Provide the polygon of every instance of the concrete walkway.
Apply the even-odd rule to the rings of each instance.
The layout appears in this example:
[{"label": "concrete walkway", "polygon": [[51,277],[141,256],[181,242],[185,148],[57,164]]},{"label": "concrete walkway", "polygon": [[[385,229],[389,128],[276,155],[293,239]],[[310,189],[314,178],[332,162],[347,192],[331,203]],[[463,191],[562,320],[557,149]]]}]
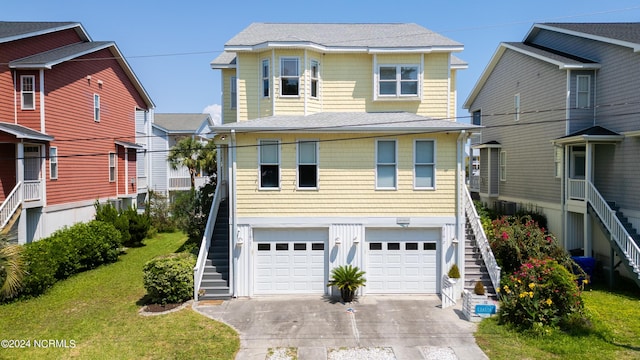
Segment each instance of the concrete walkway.
[{"label": "concrete walkway", "polygon": [[452,353],[452,357],[466,360],[489,359],[476,344],[473,335],[477,325],[463,319],[459,303],[455,308],[440,309],[440,299],[436,296],[365,296],[347,305],[332,299],[319,296],[289,296],[228,300],[218,305],[194,304],[193,308],[204,315],[232,326],[240,333],[241,347],[236,359],[241,360],[265,359],[269,348],[286,347],[297,347],[299,360],[326,360],[331,349],[348,348],[391,347],[397,360],[430,359],[429,349],[441,350]]}]

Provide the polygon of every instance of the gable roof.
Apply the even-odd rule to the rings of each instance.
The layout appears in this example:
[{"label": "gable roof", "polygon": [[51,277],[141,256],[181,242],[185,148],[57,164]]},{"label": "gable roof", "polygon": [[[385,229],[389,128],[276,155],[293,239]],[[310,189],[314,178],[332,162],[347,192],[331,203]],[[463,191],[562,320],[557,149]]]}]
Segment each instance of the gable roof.
[{"label": "gable roof", "polygon": [[226,124],[212,127],[212,130],[218,133],[227,133],[233,130],[239,133],[244,132],[258,132],[262,131],[320,133],[332,132],[336,133],[357,132],[431,132],[456,131],[478,129],[482,127],[446,120],[437,120],[406,112],[379,112],[375,113],[347,112],[324,112],[305,116],[273,116]]},{"label": "gable roof", "polygon": [[463,45],[414,23],[399,24],[313,23],[253,23],[225,43],[225,51],[257,51],[269,48],[289,47],[306,48],[329,52],[383,52],[387,51],[400,52],[463,51]]},{"label": "gable roof", "polygon": [[75,29],[82,40],[86,41],[91,41],[91,39],[80,23],[76,22],[24,22],[0,21],[0,43],[13,41],[45,34],[68,29]]},{"label": "gable roof", "polygon": [[153,125],[160,128],[168,133],[187,133],[192,134],[202,130],[204,124],[210,126],[214,124],[209,114],[185,113],[154,113]]},{"label": "gable roof", "polygon": [[519,42],[503,42],[502,41],[470,93],[467,99],[463,104],[463,108],[469,109],[482,88],[506,51],[511,50],[530,57],[558,66],[559,69],[580,69],[584,70],[595,69],[600,69],[600,63],[568,54],[527,43]]},{"label": "gable roof", "polygon": [[535,36],[540,29],[544,29],[585,38],[614,44],[631,48],[636,52],[640,52],[640,22],[634,23],[547,23],[535,24],[527,35],[525,41]]},{"label": "gable roof", "polygon": [[112,42],[83,42],[65,46],[48,51],[9,62],[9,68],[24,69],[50,69],[54,66],[66,61],[116,45]]}]

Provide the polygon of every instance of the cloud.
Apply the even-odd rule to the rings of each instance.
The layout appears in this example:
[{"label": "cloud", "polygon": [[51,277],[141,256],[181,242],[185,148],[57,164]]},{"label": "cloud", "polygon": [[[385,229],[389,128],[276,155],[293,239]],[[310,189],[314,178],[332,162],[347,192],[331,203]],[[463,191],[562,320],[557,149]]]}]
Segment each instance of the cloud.
[{"label": "cloud", "polygon": [[217,104],[213,104],[206,106],[203,111],[203,113],[209,113],[215,125],[221,125],[221,105]]}]

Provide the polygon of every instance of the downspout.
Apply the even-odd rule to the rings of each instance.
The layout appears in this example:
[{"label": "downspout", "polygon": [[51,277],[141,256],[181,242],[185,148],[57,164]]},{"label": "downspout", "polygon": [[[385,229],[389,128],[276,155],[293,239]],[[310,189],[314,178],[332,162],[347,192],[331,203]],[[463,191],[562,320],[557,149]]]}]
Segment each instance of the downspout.
[{"label": "downspout", "polygon": [[234,255],[237,243],[237,226],[236,213],[237,209],[236,188],[236,134],[234,129],[232,129],[230,134],[229,159],[231,170],[229,176],[229,185],[230,225],[230,230],[231,238],[230,236],[229,257],[230,255],[229,263],[234,265],[229,268],[229,275],[232,280],[233,278],[232,284],[231,295],[236,298],[237,294],[237,284],[238,280],[235,274],[238,264],[238,259]]},{"label": "downspout", "polygon": [[565,113],[565,135],[568,135],[570,132],[570,119],[571,111],[570,113],[571,93],[571,86],[570,82],[571,80],[571,70],[567,70],[566,94]]},{"label": "downspout", "polygon": [[41,128],[41,132],[45,133],[46,132],[45,127],[45,101],[44,96],[45,92],[44,83],[44,69],[40,69],[39,74],[40,79],[39,83],[40,87],[40,116]]},{"label": "downspout", "polygon": [[464,228],[465,224],[463,219],[465,219],[463,198],[464,183],[461,179],[463,175],[463,163],[464,159],[463,155],[464,151],[464,145],[467,135],[465,130],[462,129],[457,139],[457,155],[456,178],[456,234],[455,239],[457,239],[458,243],[456,250],[455,259],[454,263],[458,264],[463,280],[466,273],[464,263],[459,260],[464,258],[464,251],[465,245]]}]

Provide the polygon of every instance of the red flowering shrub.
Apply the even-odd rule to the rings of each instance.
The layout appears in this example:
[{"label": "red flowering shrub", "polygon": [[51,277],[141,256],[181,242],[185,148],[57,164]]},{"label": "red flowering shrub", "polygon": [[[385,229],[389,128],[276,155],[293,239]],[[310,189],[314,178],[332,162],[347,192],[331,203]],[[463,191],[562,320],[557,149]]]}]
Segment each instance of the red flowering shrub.
[{"label": "red flowering shrub", "polygon": [[521,266],[519,270],[511,275],[502,277],[500,292],[501,296],[501,306],[498,314],[500,323],[513,325],[518,328],[525,329],[537,328],[545,326],[560,326],[569,324],[575,317],[584,318],[584,309],[581,297],[581,291],[577,284],[575,275],[569,272],[565,267],[550,259],[543,260],[531,259]]}]

